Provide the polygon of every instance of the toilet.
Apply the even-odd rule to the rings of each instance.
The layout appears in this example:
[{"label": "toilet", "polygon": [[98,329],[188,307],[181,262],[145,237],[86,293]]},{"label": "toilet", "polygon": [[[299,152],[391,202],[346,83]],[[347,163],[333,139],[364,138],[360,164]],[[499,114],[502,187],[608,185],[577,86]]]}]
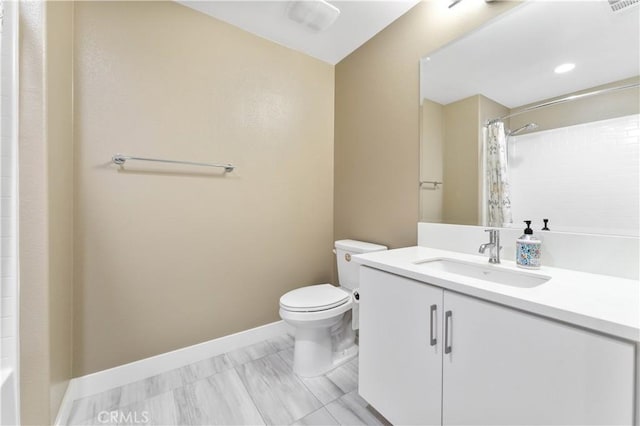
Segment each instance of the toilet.
[{"label": "toilet", "polygon": [[387,250],[385,246],[354,240],[341,240],[335,242],[335,252],[337,258],[339,287],[329,284],[321,284],[298,288],[288,292],[280,298],[280,317],[295,329],[294,358],[293,371],[301,377],[312,377],[321,375],[357,356],[358,348],[355,342],[355,329],[357,329],[357,315],[353,314],[354,299],[353,292],[358,288],[359,278],[359,264],[350,261],[352,255]]}]

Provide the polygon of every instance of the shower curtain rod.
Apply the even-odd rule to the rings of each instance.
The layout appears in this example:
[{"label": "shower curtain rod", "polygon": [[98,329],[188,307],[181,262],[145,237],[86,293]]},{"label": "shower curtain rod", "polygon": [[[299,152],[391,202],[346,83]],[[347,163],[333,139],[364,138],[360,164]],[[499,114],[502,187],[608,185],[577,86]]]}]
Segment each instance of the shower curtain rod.
[{"label": "shower curtain rod", "polygon": [[602,89],[576,95],[572,95],[562,98],[538,104],[510,114],[506,115],[505,116],[487,121],[486,125],[487,125],[518,115],[538,109],[558,104],[581,99],[585,98],[610,92],[639,87],[640,83],[632,83],[630,84]]}]

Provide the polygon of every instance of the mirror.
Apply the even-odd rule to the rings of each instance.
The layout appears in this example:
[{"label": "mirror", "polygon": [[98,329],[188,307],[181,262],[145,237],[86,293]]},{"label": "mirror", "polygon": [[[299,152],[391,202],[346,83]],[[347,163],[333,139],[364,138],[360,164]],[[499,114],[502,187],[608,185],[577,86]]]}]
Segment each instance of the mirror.
[{"label": "mirror", "polygon": [[[420,199],[420,221],[428,222],[524,228],[522,220],[532,220],[534,230],[540,230],[547,218],[551,230],[638,236],[640,216],[640,99],[638,86],[640,70],[640,7],[636,5],[614,10],[618,2],[601,1],[588,2],[526,2],[474,31],[421,59],[420,96],[421,134]],[[496,185],[496,164],[492,159],[494,135],[488,126],[491,121],[504,123],[503,145],[506,176],[500,174]],[[503,222],[493,224],[497,186],[505,217]]]}]

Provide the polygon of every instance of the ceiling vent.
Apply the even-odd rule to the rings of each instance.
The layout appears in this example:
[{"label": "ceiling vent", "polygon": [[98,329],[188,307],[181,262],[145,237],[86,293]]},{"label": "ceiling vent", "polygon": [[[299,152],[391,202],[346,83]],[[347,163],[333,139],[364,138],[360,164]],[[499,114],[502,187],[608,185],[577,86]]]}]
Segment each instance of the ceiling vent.
[{"label": "ceiling vent", "polygon": [[609,4],[613,12],[618,12],[640,4],[640,0],[609,0]]},{"label": "ceiling vent", "polygon": [[323,0],[304,0],[300,1],[291,1],[288,8],[288,17],[292,20],[308,28],[314,32],[320,32],[325,30],[333,24],[340,15],[340,10],[336,7]]}]

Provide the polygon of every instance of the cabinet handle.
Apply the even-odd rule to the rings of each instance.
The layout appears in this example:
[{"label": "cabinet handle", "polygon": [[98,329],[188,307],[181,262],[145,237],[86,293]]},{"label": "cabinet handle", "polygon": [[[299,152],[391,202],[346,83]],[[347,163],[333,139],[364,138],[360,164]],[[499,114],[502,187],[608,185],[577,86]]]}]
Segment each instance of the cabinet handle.
[{"label": "cabinet handle", "polygon": [[452,352],[452,346],[450,341],[453,339],[449,337],[450,322],[452,325],[452,311],[446,311],[445,314],[445,345],[444,354],[448,354]]},{"label": "cabinet handle", "polygon": [[434,317],[437,310],[437,304],[436,306],[435,304],[430,306],[430,346],[434,346],[437,342],[437,337],[436,339],[434,329],[435,327],[435,321]]}]

